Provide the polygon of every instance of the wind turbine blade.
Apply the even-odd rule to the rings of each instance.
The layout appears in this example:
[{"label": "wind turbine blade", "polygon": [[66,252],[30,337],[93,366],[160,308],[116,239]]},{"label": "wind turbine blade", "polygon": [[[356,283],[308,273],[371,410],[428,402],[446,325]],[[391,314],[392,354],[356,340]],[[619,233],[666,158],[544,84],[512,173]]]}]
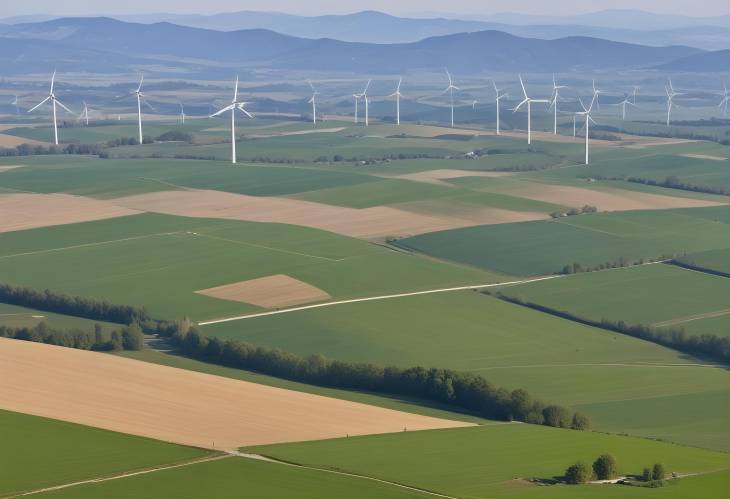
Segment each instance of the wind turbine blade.
[{"label": "wind turbine blade", "polygon": [[239,77],[238,75],[236,76],[234,92],[234,97],[233,102],[236,102],[238,98]]},{"label": "wind turbine blade", "polygon": [[212,114],[209,116],[210,118],[218,116],[234,108],[235,106],[236,105],[232,104],[221,109],[213,114]]},{"label": "wind turbine blade", "polygon": [[68,112],[73,114],[73,112],[60,101],[56,99],[55,102],[62,108]]},{"label": "wind turbine blade", "polygon": [[315,91],[315,89],[311,81],[311,80],[308,79],[307,82],[310,87],[310,88],[314,93]]},{"label": "wind turbine blade", "polygon": [[400,93],[400,90],[403,78],[401,76],[398,83],[396,92],[399,93]]},{"label": "wind turbine blade", "polygon": [[517,75],[519,76],[519,80],[526,100],[529,98],[526,91],[521,75]]},{"label": "wind turbine blade", "polygon": [[518,110],[526,103],[531,99],[528,98],[526,98],[516,106],[513,110],[513,112],[516,112]]},{"label": "wind turbine blade", "polygon": [[239,110],[245,115],[251,119],[255,118],[248,112],[248,111],[244,109],[243,104],[242,104],[235,107]]},{"label": "wind turbine blade", "polygon": [[367,93],[367,89],[368,90],[372,80],[370,79],[369,79],[362,94],[363,95],[365,95]]},{"label": "wind turbine blade", "polygon": [[35,110],[45,103],[52,98],[49,96],[45,98],[45,99],[35,106],[27,111],[29,113]]},{"label": "wind turbine blade", "polygon": [[50,93],[53,93],[54,87],[55,82],[56,70],[54,70],[52,77],[50,89]]},{"label": "wind turbine blade", "polygon": [[137,93],[141,92],[142,84],[143,84],[144,76],[143,74],[139,75],[141,76],[137,91]]},{"label": "wind turbine blade", "polygon": [[584,103],[580,97],[579,96],[578,100],[581,106],[584,111],[584,112],[588,112],[588,110],[584,104]]}]

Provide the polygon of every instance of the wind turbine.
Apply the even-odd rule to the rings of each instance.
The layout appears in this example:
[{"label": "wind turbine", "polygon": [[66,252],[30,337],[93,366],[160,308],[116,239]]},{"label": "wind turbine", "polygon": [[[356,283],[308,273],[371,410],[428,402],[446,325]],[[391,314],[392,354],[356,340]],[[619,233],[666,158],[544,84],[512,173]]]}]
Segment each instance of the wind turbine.
[{"label": "wind turbine", "polygon": [[248,102],[238,101],[238,91],[239,81],[238,76],[236,78],[233,98],[230,104],[210,116],[211,118],[222,114],[228,111],[231,111],[231,132],[232,154],[232,163],[236,164],[236,146],[235,123],[236,110],[240,111],[249,118],[253,119],[253,117],[244,107]]},{"label": "wind turbine", "polygon": [[559,90],[567,87],[563,85],[557,85],[556,81],[555,74],[553,74],[553,95],[551,100],[550,107],[552,107],[554,111],[554,132],[553,130],[554,135],[557,135],[557,120],[558,110]]},{"label": "wind turbine", "polygon": [[637,107],[635,103],[633,102],[628,93],[624,94],[624,99],[620,102],[616,104],[612,104],[614,105],[621,106],[622,112],[622,121],[625,121],[626,117],[626,106],[629,105],[634,106],[632,107]]},{"label": "wind turbine", "polygon": [[683,95],[676,92],[673,87],[672,82],[670,77],[668,81],[668,86],[665,86],[665,90],[667,97],[667,118],[666,123],[667,127],[670,126],[670,120],[671,112],[673,105],[673,101],[676,96]]},{"label": "wind turbine", "polygon": [[728,103],[730,100],[730,93],[725,83],[723,83],[723,90],[722,99],[718,106],[718,108],[723,109],[723,115],[727,115]]},{"label": "wind turbine", "polygon": [[308,83],[312,91],[312,96],[308,102],[312,104],[312,108],[313,124],[316,124],[316,96],[319,94],[315,89],[311,81],[307,80]]},{"label": "wind turbine", "polygon": [[141,106],[144,101],[146,106],[151,107],[144,99],[145,95],[142,91],[142,87],[144,76],[140,75],[140,81],[138,87],[135,91],[130,92],[130,94],[135,95],[137,100],[138,108],[138,130],[139,144],[143,144],[143,138],[142,121]]},{"label": "wind turbine", "polygon": [[496,134],[500,136],[500,103],[501,99],[508,97],[508,94],[502,94],[500,89],[496,86],[496,81],[492,80],[495,92],[496,112]]},{"label": "wind turbine", "polygon": [[514,113],[521,108],[525,104],[527,104],[527,120],[528,144],[531,144],[531,105],[533,102],[538,103],[548,103],[551,101],[544,99],[531,99],[527,94],[525,86],[522,79],[521,75],[519,75],[520,82],[523,92],[524,96],[524,100],[517,105],[513,110]]},{"label": "wind turbine", "polygon": [[596,106],[599,111],[600,109],[600,105],[599,96],[602,92],[601,90],[597,89],[595,81],[595,79],[592,80],[592,84],[593,96],[592,101],[595,101]]},{"label": "wind turbine", "polygon": [[640,88],[639,86],[634,85],[633,89],[633,93],[632,98],[634,104],[636,104],[636,99],[637,93]]},{"label": "wind turbine", "polygon": [[89,127],[89,118],[87,102],[83,101],[83,110],[79,116],[78,120],[85,120],[85,125]]},{"label": "wind turbine", "polygon": [[478,101],[477,100],[473,100],[472,103],[472,108],[475,112],[476,111],[476,107],[478,103]]},{"label": "wind turbine", "polygon": [[447,69],[445,69],[449,82],[448,86],[443,93],[450,92],[451,121],[451,128],[454,128],[454,98],[453,94],[454,90],[458,90],[460,89],[453,84],[452,76]]},{"label": "wind turbine", "polygon": [[392,95],[391,93],[390,97],[395,97],[396,101],[396,121],[397,125],[400,125],[400,98],[402,95],[400,91],[401,86],[402,82],[402,77],[400,77],[397,86],[396,90]]},{"label": "wind turbine", "polygon": [[372,81],[369,79],[362,93],[358,94],[355,94],[356,104],[356,123],[357,121],[357,103],[358,99],[363,98],[365,106],[365,126],[369,126],[369,100],[367,94],[367,92]]},{"label": "wind turbine", "polygon": [[16,109],[16,114],[19,114],[19,99],[17,95],[16,96],[15,94],[14,99],[11,103],[11,105],[14,105]]},{"label": "wind turbine", "polygon": [[180,105],[180,119],[181,125],[184,125],[185,123],[185,119],[186,117],[184,109],[184,106],[181,102]]},{"label": "wind turbine", "polygon": [[56,71],[54,71],[51,82],[50,89],[48,96],[38,104],[32,108],[28,110],[29,113],[35,110],[45,103],[49,101],[51,102],[53,114],[54,137],[54,141],[57,146],[59,144],[58,137],[57,114],[56,104],[71,114],[73,112],[57,99],[54,93],[54,87],[55,81]]},{"label": "wind turbine", "polygon": [[586,108],[582,100],[579,97],[579,101],[584,112],[578,112],[574,114],[579,115],[585,116],[585,164],[588,165],[589,163],[589,125],[592,121],[595,125],[595,122],[591,116],[592,109],[595,102],[597,102],[597,94],[594,95],[588,108]]}]

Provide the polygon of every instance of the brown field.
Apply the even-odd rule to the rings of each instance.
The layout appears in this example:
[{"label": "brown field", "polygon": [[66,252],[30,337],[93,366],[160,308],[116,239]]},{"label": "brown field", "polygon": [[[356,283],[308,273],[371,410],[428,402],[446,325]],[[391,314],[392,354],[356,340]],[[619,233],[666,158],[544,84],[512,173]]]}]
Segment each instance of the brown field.
[{"label": "brown field", "polygon": [[246,136],[249,138],[267,138],[281,136],[306,135],[308,134],[323,133],[334,133],[339,132],[345,129],[345,127],[336,127],[334,128],[315,128],[303,130],[273,133],[269,134],[247,134]]},{"label": "brown field", "polygon": [[265,308],[275,308],[299,305],[320,301],[328,300],[332,297],[324,291],[307,283],[282,274],[279,274],[225,285],[198,291],[196,293],[215,298],[246,303]]},{"label": "brown field", "polygon": [[690,207],[713,206],[723,204],[716,202],[698,199],[662,195],[617,189],[592,189],[550,184],[540,184],[532,182],[524,182],[524,185],[519,185],[509,190],[508,194],[571,207],[580,207],[586,205],[596,206],[600,211],[620,211],[640,209],[665,209]]},{"label": "brown field", "polygon": [[137,214],[138,211],[118,206],[108,202],[77,196],[62,194],[9,193],[0,195],[0,233],[49,226],[97,220]]},{"label": "brown field", "polygon": [[389,178],[396,178],[400,179],[444,185],[453,187],[454,185],[442,181],[445,180],[466,177],[501,177],[513,175],[513,172],[485,171],[475,171],[451,169],[438,169],[394,176]]},{"label": "brown field", "polygon": [[231,449],[243,446],[403,431],[466,426],[471,424],[428,417],[346,401],[148,363],[106,354],[10,339],[0,338],[0,408],[203,448]]},{"label": "brown field", "polygon": [[0,147],[15,147],[22,144],[37,145],[46,145],[49,143],[35,140],[31,139],[24,138],[11,135],[0,133]]},{"label": "brown field", "polygon": [[683,154],[679,156],[690,158],[701,159],[713,160],[718,161],[725,161],[729,159],[726,157],[715,156],[711,155],[697,154]]},{"label": "brown field", "polygon": [[5,166],[0,166],[0,173],[21,167],[23,165],[3,165]]},{"label": "brown field", "polygon": [[229,219],[292,224],[316,228],[353,237],[373,239],[391,236],[404,236],[479,224],[500,223],[489,221],[491,210],[485,210],[483,219],[478,222],[456,216],[424,214],[387,206],[357,209],[280,197],[260,197],[206,190],[188,190],[184,191],[165,191],[131,196],[112,200],[116,204],[133,209],[193,217]]}]

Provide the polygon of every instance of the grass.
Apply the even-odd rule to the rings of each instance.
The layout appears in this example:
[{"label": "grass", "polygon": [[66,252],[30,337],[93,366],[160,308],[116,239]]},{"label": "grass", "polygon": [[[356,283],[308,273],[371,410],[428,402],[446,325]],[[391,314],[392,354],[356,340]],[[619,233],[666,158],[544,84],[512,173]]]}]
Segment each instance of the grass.
[{"label": "grass", "polygon": [[[648,497],[646,489],[635,489],[622,486],[540,486],[528,484],[523,479],[534,478],[548,480],[561,476],[568,466],[579,460],[590,463],[601,453],[610,453],[616,457],[620,473],[640,473],[643,467],[662,462],[669,472],[687,473],[720,471],[730,468],[730,458],[727,454],[685,447],[642,439],[551,428],[524,424],[511,424],[448,430],[426,431],[257,447],[248,450],[288,461],[326,468],[334,468],[389,480],[460,497],[539,497],[543,498],[588,497]],[[657,496],[665,497],[663,489],[656,492]]]},{"label": "grass", "polygon": [[578,262],[585,267],[615,261],[622,257],[635,260],[730,247],[730,232],[724,224],[730,222],[730,206],[673,210],[614,212],[568,217],[554,220],[471,227],[430,233],[399,240],[396,245],[436,257],[516,275],[546,274],[560,271],[566,265]]},{"label": "grass", "polygon": [[0,458],[0,495],[6,495],[96,477],[193,459],[208,454],[204,450],[181,446],[40,417],[0,410],[0,436],[5,450]]},{"label": "grass", "polygon": [[[713,275],[683,269],[677,266],[660,264],[598,272],[572,275],[565,278],[531,283],[507,288],[505,294],[593,320],[609,319],[634,324],[652,325],[656,327],[683,328],[690,334],[710,333],[719,335],[730,336],[730,279]],[[710,327],[705,322],[709,317],[714,317]]]},{"label": "grass", "polygon": [[[592,404],[610,404],[630,400],[641,401],[663,396],[696,394],[696,409],[707,409],[707,422],[712,419],[712,394],[706,405],[701,402],[704,394],[730,388],[730,373],[721,368],[704,367],[683,355],[651,343],[560,319],[470,291],[465,291],[342,305],[245,320],[203,327],[204,334],[241,340],[303,354],[321,353],[330,358],[384,365],[446,367],[479,373],[498,386],[526,389],[534,396],[550,402],[586,407],[586,412],[592,416]],[[697,417],[685,432],[673,434],[674,441],[695,445],[708,443],[705,418]],[[710,443],[715,449],[730,450],[730,432],[722,428]],[[596,422],[599,429],[613,430],[620,426],[606,417]],[[648,402],[645,413],[636,418],[649,418],[655,413]]]},{"label": "grass", "polygon": [[155,214],[143,214],[114,219],[0,234],[0,273],[6,282],[108,300],[117,303],[146,306],[154,316],[166,318],[189,316],[196,321],[255,311],[254,306],[202,296],[194,291],[234,282],[277,274],[286,274],[323,289],[335,298],[347,298],[496,281],[496,275],[401,253],[373,244],[318,230],[289,225],[187,218]]},{"label": "grass", "polygon": [[691,254],[678,258],[679,262],[696,267],[726,274],[730,274],[730,248],[724,248],[726,249],[712,250]]},{"label": "grass", "polygon": [[173,497],[181,499],[196,499],[210,497],[221,499],[233,499],[242,497],[271,498],[295,497],[305,499],[337,498],[368,499],[375,497],[389,499],[423,498],[424,494],[389,485],[363,479],[240,458],[227,458],[222,460],[199,464],[101,483],[84,485],[42,495],[44,497],[81,499],[102,497],[111,499],[118,498],[157,499],[161,497]]},{"label": "grass", "polygon": [[83,318],[60,314],[2,303],[0,303],[0,325],[17,328],[22,327],[33,327],[42,322],[46,322],[51,328],[68,329],[80,329],[86,331],[93,331],[96,324],[101,324],[104,331],[119,329],[121,325],[105,322],[95,321]]}]

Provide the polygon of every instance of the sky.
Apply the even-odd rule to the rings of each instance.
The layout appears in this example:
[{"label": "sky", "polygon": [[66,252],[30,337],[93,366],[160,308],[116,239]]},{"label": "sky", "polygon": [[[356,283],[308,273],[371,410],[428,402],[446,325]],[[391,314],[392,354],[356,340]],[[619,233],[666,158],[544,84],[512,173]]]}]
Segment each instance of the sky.
[{"label": "sky", "polygon": [[490,0],[392,0],[207,0],[126,0],[47,0],[30,0],[18,1],[2,0],[2,17],[31,14],[97,15],[101,14],[172,13],[215,13],[242,10],[277,11],[310,15],[347,13],[363,10],[379,10],[398,15],[421,15],[425,13],[486,14],[509,11],[537,14],[569,15],[607,9],[631,8],[660,13],[700,16],[709,16],[730,13],[730,7],[727,0],[525,0],[518,2],[509,2]]}]

